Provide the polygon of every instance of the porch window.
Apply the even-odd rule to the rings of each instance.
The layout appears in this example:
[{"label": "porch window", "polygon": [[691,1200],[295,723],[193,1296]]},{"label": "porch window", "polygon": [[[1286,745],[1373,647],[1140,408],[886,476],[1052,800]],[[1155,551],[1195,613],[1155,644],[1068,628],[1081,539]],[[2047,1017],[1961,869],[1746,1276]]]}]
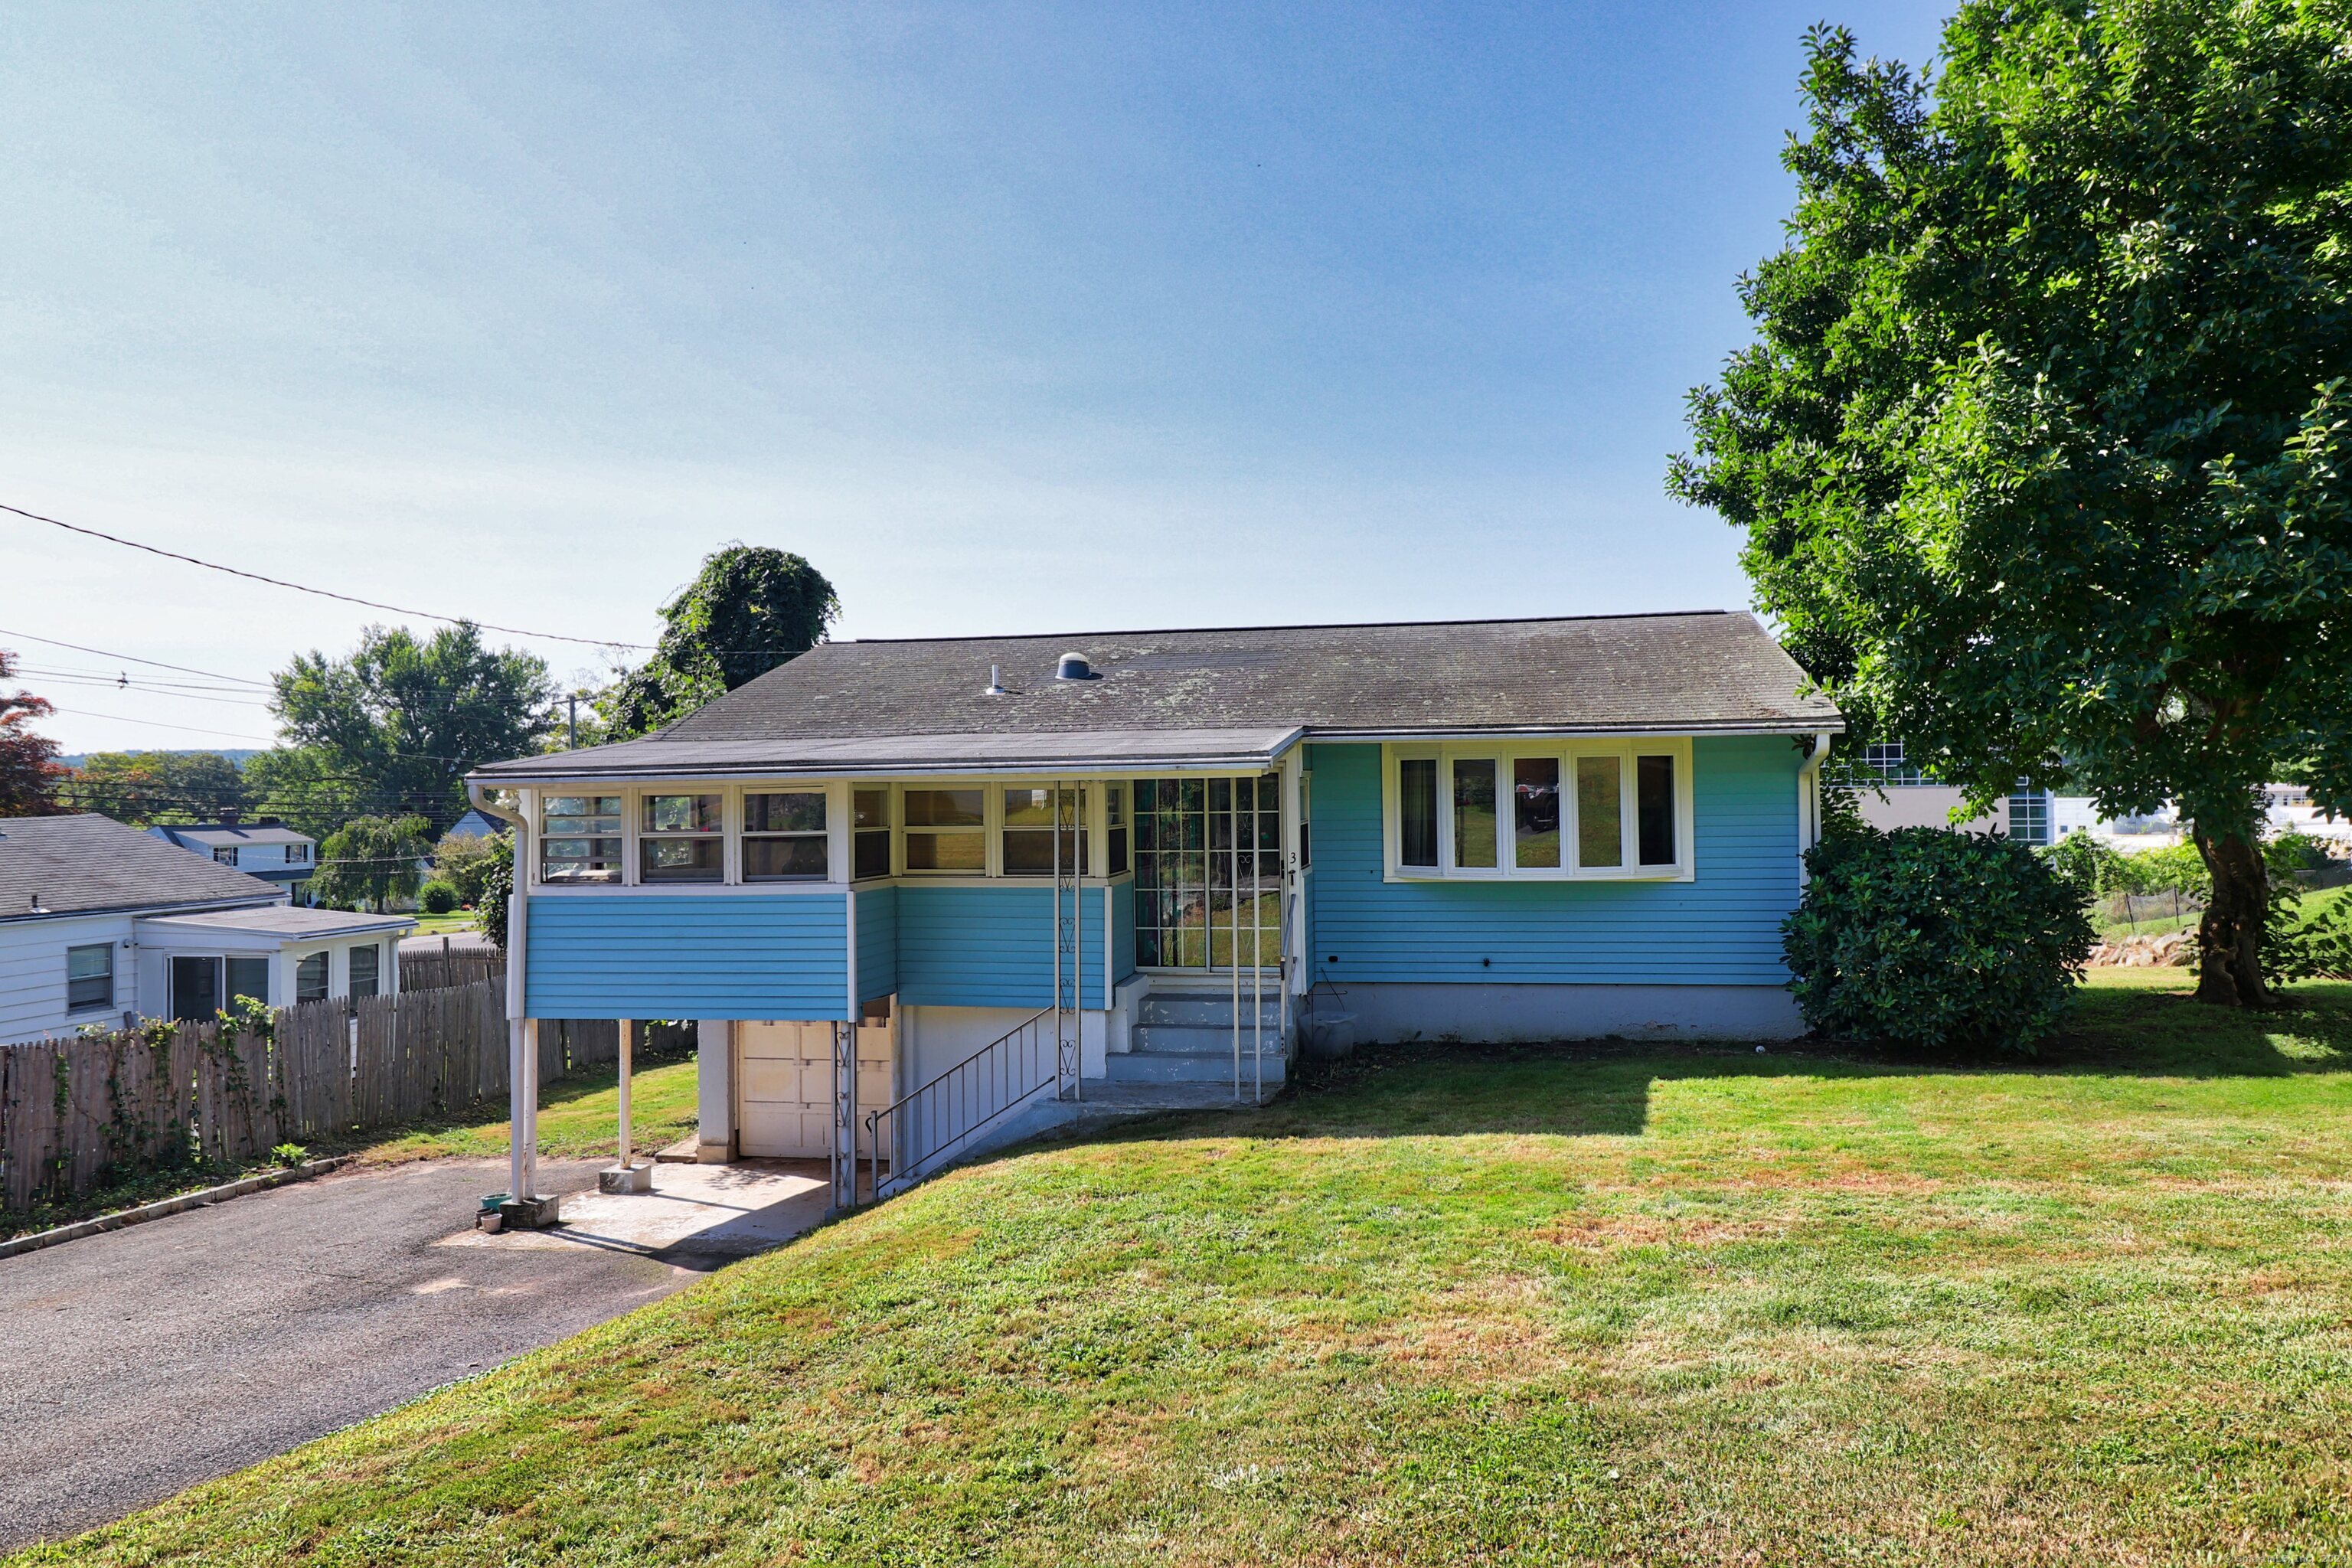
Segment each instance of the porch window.
[{"label": "porch window", "polygon": [[1049,876],[1057,868],[1086,875],[1086,847],[1081,828],[1085,810],[1084,790],[1068,787],[1058,792],[1058,819],[1061,824],[1057,861],[1056,833],[1057,792],[1049,787],[1015,787],[1003,790],[1003,871],[1006,876]]},{"label": "porch window", "polygon": [[67,949],[68,1004],[69,1012],[111,1007],[113,1004],[113,963],[114,947],[111,942],[74,947]]},{"label": "porch window", "polygon": [[230,956],[226,959],[226,988],[231,1006],[240,998],[247,998],[264,1005],[268,1004],[269,959],[259,956]]},{"label": "porch window", "polygon": [[295,1000],[298,1004],[323,1000],[329,995],[329,952],[321,951],[304,955],[296,963]]},{"label": "porch window", "polygon": [[1513,813],[1514,864],[1520,869],[1558,869],[1561,863],[1559,776],[1561,763],[1557,756],[1520,757],[1513,763]]},{"label": "porch window", "polygon": [[354,998],[376,996],[379,993],[379,968],[381,950],[379,944],[367,944],[352,948],[349,956],[349,995]]},{"label": "porch window", "polygon": [[747,794],[744,798],[743,876],[746,881],[825,880],[829,875],[826,798],[822,789]]},{"label": "porch window", "polygon": [[858,880],[888,877],[891,870],[889,794],[887,788],[853,790],[853,874]]},{"label": "porch window", "polygon": [[935,872],[982,875],[986,869],[985,793],[980,788],[907,788],[901,795],[906,866],[908,872]]},{"label": "porch window", "polygon": [[549,796],[542,803],[541,880],[548,883],[616,882],[621,879],[623,865],[623,802],[620,796]]},{"label": "porch window", "polygon": [[713,794],[646,795],[641,801],[640,846],[640,879],[645,882],[716,882],[724,877],[723,795]]},{"label": "porch window", "polygon": [[1107,839],[1105,875],[1115,877],[1125,874],[1129,868],[1129,836],[1125,812],[1126,787],[1119,784],[1105,785],[1106,836]]}]

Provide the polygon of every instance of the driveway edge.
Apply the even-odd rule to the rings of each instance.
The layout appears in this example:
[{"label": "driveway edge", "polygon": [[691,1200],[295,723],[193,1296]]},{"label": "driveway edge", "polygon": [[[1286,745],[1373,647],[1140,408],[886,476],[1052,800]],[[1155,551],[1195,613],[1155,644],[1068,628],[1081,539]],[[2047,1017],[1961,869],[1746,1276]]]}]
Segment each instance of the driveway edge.
[{"label": "driveway edge", "polygon": [[350,1163],[356,1156],[340,1155],[317,1160],[82,1221],[0,1243],[0,1260],[90,1236],[104,1233],[263,1190],[326,1174]]}]

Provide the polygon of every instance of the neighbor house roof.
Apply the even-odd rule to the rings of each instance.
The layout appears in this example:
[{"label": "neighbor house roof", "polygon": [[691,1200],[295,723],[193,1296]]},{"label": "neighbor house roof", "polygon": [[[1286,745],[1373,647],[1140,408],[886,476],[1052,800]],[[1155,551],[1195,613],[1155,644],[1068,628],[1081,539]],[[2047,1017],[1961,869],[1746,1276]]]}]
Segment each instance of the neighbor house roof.
[{"label": "neighbor house roof", "polygon": [[[1751,615],[1699,611],[1667,615],[1496,621],[1104,632],[1005,637],[825,643],[643,740],[488,765],[474,775],[486,780],[786,770],[848,772],[1080,763],[1251,766],[1304,736],[1365,737],[1493,732],[1800,732],[1843,727],[1832,703],[1803,692],[1804,674]],[[1059,680],[1055,665],[1066,652],[1085,658],[1091,679]],[[1003,692],[988,691],[992,666],[1002,671]]]},{"label": "neighbor house roof", "polygon": [[98,814],[0,818],[0,922],[63,914],[279,901],[284,896],[276,885],[245,874]]},{"label": "neighbor house roof", "polygon": [[416,925],[415,919],[402,915],[360,913],[279,905],[272,907],[152,917],[140,923],[178,931],[197,931],[287,940],[320,939],[385,931],[406,931]]},{"label": "neighbor house roof", "polygon": [[316,841],[309,836],[278,824],[247,826],[244,825],[198,824],[191,825],[159,825],[157,831],[173,839],[211,847],[255,845],[310,844]]}]

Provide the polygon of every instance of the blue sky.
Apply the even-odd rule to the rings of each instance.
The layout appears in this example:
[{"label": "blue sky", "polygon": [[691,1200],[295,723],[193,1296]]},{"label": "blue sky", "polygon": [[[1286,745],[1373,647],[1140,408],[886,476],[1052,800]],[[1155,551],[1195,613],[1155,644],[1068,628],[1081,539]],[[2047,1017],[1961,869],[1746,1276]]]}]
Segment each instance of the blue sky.
[{"label": "blue sky", "polygon": [[[1853,26],[1867,51],[1925,60],[1939,24],[1929,5],[1319,6],[39,7],[0,18],[0,501],[369,597],[595,639],[650,641],[658,604],[716,543],[737,538],[802,552],[840,587],[843,637],[1583,613],[1745,605],[1731,531],[1662,494],[1685,391],[1746,336],[1732,280],[1778,243],[1802,27],[1822,16]],[[299,647],[346,648],[369,615],[0,519],[0,640],[40,669],[118,668],[25,640],[42,636],[258,678]],[[67,747],[264,743],[262,709],[55,683]],[[566,676],[597,668],[590,648],[532,642]]]}]

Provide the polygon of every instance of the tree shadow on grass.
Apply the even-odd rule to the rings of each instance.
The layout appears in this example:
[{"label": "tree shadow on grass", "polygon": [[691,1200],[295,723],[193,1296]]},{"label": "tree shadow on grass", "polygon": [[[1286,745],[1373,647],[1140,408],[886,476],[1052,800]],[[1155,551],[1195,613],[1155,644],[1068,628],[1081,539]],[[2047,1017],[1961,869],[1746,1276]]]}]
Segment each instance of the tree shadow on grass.
[{"label": "tree shadow on grass", "polygon": [[[1335,1063],[1303,1062],[1290,1089],[1245,1128],[1255,1137],[1452,1136],[1480,1133],[1638,1136],[1647,1128],[1653,1084],[1662,1081],[1800,1077],[1812,1079],[1952,1077],[2280,1078],[2304,1074],[2352,1073],[2352,984],[2289,987],[2278,1007],[2255,1013],[2213,1008],[2172,993],[2101,989],[2084,992],[2065,1029],[2034,1058],[1959,1050],[1927,1052],[1816,1039],[1754,1044],[1611,1040],[1493,1045],[1425,1041],[1371,1045]],[[1112,1131],[1109,1138],[1198,1137],[1204,1127],[1199,1116],[1171,1116]]]}]

